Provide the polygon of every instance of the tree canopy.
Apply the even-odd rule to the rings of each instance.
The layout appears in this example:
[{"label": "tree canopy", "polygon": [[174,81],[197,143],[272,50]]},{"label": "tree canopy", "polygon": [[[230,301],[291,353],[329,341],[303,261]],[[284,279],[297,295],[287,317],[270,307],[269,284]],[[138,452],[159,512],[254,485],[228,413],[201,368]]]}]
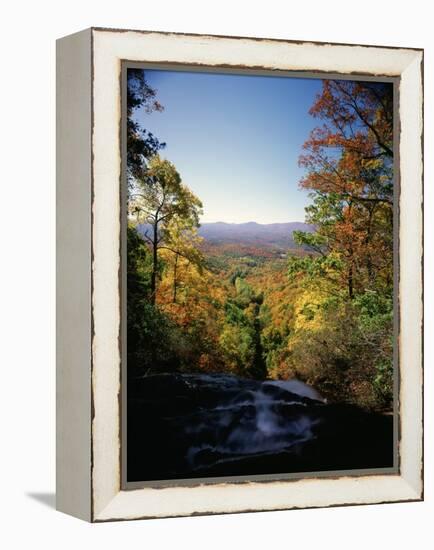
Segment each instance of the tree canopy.
[{"label": "tree canopy", "polygon": [[[139,177],[135,178],[130,198],[129,205],[130,214],[137,222],[145,224],[144,238],[152,247],[153,265],[151,279],[151,300],[155,304],[158,267],[158,254],[161,249],[171,250],[171,246],[176,238],[175,232],[183,227],[191,230],[199,225],[199,217],[202,210],[202,203],[181,180],[180,176],[173,164],[155,154],[149,162],[145,172]],[[178,247],[178,252],[173,252],[178,254],[182,251]],[[190,255],[194,254],[190,250]]]},{"label": "tree canopy", "polygon": [[153,88],[149,86],[146,80],[145,73],[142,69],[133,69],[129,68],[127,76],[127,168],[129,179],[136,177],[142,177],[147,166],[147,161],[165,147],[165,143],[160,141],[150,132],[141,126],[134,114],[142,108],[148,115],[154,111],[161,112],[164,108],[156,98],[156,92]]},{"label": "tree canopy", "polygon": [[392,85],[388,84],[324,80],[322,91],[310,111],[313,116],[322,120],[323,124],[313,130],[303,147],[304,152],[300,157],[300,165],[307,169],[307,174],[301,181],[300,186],[311,191],[312,204],[307,208],[307,221],[318,228],[315,234],[297,233],[298,242],[311,248],[318,256],[311,262],[339,275],[345,283],[349,297],[353,298],[356,293],[383,283],[390,285],[392,258],[393,192],[393,101]]},{"label": "tree canopy", "polygon": [[306,220],[317,229],[314,233],[295,232],[295,240],[311,252],[303,258],[290,257],[288,273],[291,282],[305,287],[310,296],[309,307],[302,307],[300,319],[306,318],[306,329],[314,318],[317,325],[298,332],[303,339],[292,338],[292,356],[294,364],[305,365],[311,380],[314,373],[330,383],[335,392],[352,384],[361,391],[362,383],[373,390],[370,399],[388,402],[392,397],[393,237],[393,89],[391,84],[326,80],[309,113],[321,121],[304,144],[299,164],[307,170],[299,185],[310,192],[311,203],[306,209]]},{"label": "tree canopy", "polygon": [[299,379],[314,386],[329,400],[352,402],[373,409],[390,409],[393,397],[393,88],[385,83],[325,80],[309,112],[319,122],[304,143],[299,160],[304,173],[299,186],[309,192],[310,203],[306,209],[306,220],[314,231],[294,231],[295,248],[282,250],[259,242],[247,245],[240,242],[209,242],[199,236],[202,203],[183,180],[175,165],[161,155],[164,144],[138,123],[138,113],[157,113],[163,109],[157,98],[157,92],[147,84],[144,70],[132,70],[128,75],[128,237],[127,256],[128,374],[133,377],[155,372],[224,372],[250,378]]}]

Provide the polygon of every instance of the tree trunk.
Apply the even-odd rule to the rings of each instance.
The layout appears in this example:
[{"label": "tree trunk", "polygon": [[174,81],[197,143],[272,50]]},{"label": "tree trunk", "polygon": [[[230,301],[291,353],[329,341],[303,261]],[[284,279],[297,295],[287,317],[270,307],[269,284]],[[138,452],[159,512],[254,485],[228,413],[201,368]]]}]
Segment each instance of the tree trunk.
[{"label": "tree trunk", "polygon": [[152,245],[153,259],[151,279],[151,302],[154,306],[156,302],[156,290],[157,280],[158,258],[158,223],[155,223],[153,227],[153,236]]},{"label": "tree trunk", "polygon": [[367,262],[368,281],[370,286],[374,279],[374,268],[373,264],[372,255],[369,248],[371,242],[372,234],[372,225],[373,217],[375,209],[375,204],[369,211],[368,221],[367,228],[367,232],[365,240],[365,245],[367,249],[367,257],[366,264]]},{"label": "tree trunk", "polygon": [[[354,254],[353,245],[350,241],[349,252],[349,256],[348,279],[347,281],[348,285],[348,294],[351,301],[354,297],[354,262],[353,264]],[[350,215],[351,217],[352,206],[352,202],[349,202],[348,206]]]},{"label": "tree trunk", "polygon": [[349,298],[352,300],[354,297],[354,291],[353,284],[354,286],[353,275],[353,266],[351,261],[349,268],[348,275],[348,290]]},{"label": "tree trunk", "polygon": [[176,303],[177,299],[177,283],[178,285],[177,276],[177,272],[178,260],[179,256],[177,253],[175,256],[174,270],[173,287],[173,303]]}]

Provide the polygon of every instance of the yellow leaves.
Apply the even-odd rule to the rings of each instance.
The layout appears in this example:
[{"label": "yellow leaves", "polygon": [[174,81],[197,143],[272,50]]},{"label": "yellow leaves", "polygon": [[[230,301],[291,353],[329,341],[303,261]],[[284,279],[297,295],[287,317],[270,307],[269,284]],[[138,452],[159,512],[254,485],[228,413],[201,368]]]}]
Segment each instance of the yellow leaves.
[{"label": "yellow leaves", "polygon": [[303,292],[296,298],[294,305],[294,323],[293,327],[296,332],[301,331],[307,331],[318,330],[322,328],[324,321],[322,312],[323,310],[322,306],[323,306],[327,298],[326,293],[320,290],[314,290],[310,289]]},{"label": "yellow leaves", "polygon": [[364,169],[371,170],[376,170],[382,167],[383,161],[384,160],[380,157],[376,158],[369,158],[362,160],[362,165]]},{"label": "yellow leaves", "polygon": [[[206,328],[206,333],[216,338],[221,324],[224,311],[223,306],[227,298],[228,293],[222,282],[207,270],[200,269],[194,264],[181,256],[177,259],[176,267],[174,261],[174,254],[166,250],[161,250],[161,256],[165,266],[158,286],[157,299],[157,305],[180,326],[187,327],[192,323],[199,322]],[[174,272],[176,268],[177,286],[176,297],[174,293]]]}]

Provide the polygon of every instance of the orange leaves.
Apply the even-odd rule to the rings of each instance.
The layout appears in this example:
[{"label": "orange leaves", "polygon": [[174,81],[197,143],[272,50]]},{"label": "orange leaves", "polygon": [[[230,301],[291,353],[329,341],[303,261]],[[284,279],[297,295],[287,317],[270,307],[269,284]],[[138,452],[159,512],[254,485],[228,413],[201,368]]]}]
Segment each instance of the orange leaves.
[{"label": "orange leaves", "polygon": [[365,157],[381,155],[393,156],[393,99],[392,88],[390,84],[371,83],[330,80],[324,80],[322,93],[318,95],[314,104],[309,111],[311,115],[324,121],[322,126],[314,129],[304,145],[304,149],[317,154],[321,148],[339,148],[340,150],[353,151]]},{"label": "orange leaves", "polygon": [[307,171],[299,183],[300,187],[311,191],[312,204],[306,209],[308,222],[315,225],[320,236],[325,239],[324,253],[337,255],[345,261],[343,268],[338,271],[343,287],[347,286],[349,296],[353,297],[355,293],[383,281],[388,285],[392,278],[393,168],[393,94],[391,84],[325,80],[322,89],[310,111],[311,115],[321,120],[322,124],[313,130],[304,144],[299,164]]}]

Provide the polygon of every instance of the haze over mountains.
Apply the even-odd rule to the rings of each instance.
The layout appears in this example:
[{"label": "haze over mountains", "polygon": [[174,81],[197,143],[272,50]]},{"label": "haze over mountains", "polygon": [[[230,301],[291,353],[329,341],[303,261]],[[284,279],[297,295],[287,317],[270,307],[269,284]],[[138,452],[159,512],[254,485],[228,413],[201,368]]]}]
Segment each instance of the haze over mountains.
[{"label": "haze over mountains", "polygon": [[273,223],[269,224],[260,224],[256,222],[238,223],[214,222],[216,223],[203,223],[198,230],[200,236],[213,243],[233,243],[256,244],[284,247],[294,247],[293,234],[295,230],[314,232],[314,227],[302,222]]},{"label": "haze over mountains", "polygon": [[[297,230],[309,232],[314,232],[314,227],[302,222],[294,222],[280,223],[262,224],[255,222],[237,223],[215,222],[213,223],[202,223],[198,230],[199,235],[212,244],[237,243],[247,245],[256,245],[269,247],[286,248],[298,248],[293,239],[293,232]],[[145,224],[140,224],[137,229],[142,235],[146,233],[151,234],[151,227]]]}]

